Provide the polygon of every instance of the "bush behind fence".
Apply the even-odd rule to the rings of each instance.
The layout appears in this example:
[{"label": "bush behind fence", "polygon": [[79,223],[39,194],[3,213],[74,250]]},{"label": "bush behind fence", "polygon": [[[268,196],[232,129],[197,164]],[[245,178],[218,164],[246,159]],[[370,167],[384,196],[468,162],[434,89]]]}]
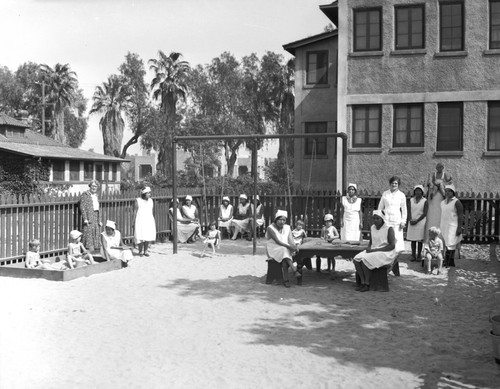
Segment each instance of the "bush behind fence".
[{"label": "bush behind fence", "polygon": [[[67,247],[69,232],[74,229],[82,230],[82,220],[79,208],[79,195],[70,195],[62,197],[41,196],[21,197],[17,198],[3,195],[0,199],[0,257],[3,261],[21,257],[26,253],[29,239],[38,238],[41,242],[41,252],[59,252]],[[330,191],[315,191],[297,190],[290,193],[278,192],[260,193],[267,226],[271,223],[277,209],[287,210],[293,223],[299,218],[304,220],[309,236],[316,236],[322,227],[322,221],[324,213],[333,213],[336,219],[336,227],[340,228],[340,213],[341,193]],[[459,193],[458,198],[463,202],[465,214],[464,220],[465,242],[476,243],[498,242],[500,231],[500,195],[491,193]],[[103,193],[100,197],[101,221],[114,220],[124,237],[131,237],[133,233],[133,208],[138,191],[127,191],[120,193]],[[212,221],[217,219],[219,206],[222,198],[221,188],[180,188],[177,195],[181,199],[189,193],[193,198],[194,205],[198,206],[201,223],[204,228]],[[172,197],[172,189],[154,189],[152,197],[154,201],[154,214],[158,233],[168,233],[171,229],[168,211]],[[360,191],[359,195],[363,200],[363,231],[368,232],[371,221],[371,211],[377,207],[381,193],[369,193]],[[230,197],[232,205],[237,203],[239,194],[238,188],[226,188],[223,194]]]}]

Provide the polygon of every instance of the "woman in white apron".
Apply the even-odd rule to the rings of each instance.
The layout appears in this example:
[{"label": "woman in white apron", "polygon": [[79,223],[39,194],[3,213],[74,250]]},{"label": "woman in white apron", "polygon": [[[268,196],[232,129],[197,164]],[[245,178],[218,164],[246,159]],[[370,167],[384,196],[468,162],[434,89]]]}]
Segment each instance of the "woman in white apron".
[{"label": "woman in white apron", "polygon": [[405,250],[403,230],[405,228],[407,219],[407,213],[406,196],[399,189],[401,182],[400,178],[396,176],[390,178],[389,182],[390,184],[390,189],[384,192],[378,206],[378,210],[384,211],[385,215],[385,223],[389,226],[393,227],[396,241],[396,251],[400,252]]},{"label": "woman in white apron", "polygon": [[428,188],[427,199],[428,197],[428,212],[426,221],[427,223],[425,234],[425,241],[428,242],[428,232],[431,227],[440,227],[441,215],[441,203],[444,199],[445,195],[445,185],[452,184],[452,177],[446,172],[443,164],[440,161],[436,166],[436,171],[430,175],[429,175],[427,184]]},{"label": "woman in white apron", "polygon": [[342,197],[341,210],[340,208],[341,230],[341,234],[340,236],[342,240],[351,241],[358,241],[361,239],[362,221],[362,214],[361,209],[362,199],[357,196],[357,185],[349,182],[347,190],[347,195]]},{"label": "woman in white apron", "polygon": [[[422,257],[423,239],[424,241],[426,226],[426,217],[428,210],[428,201],[423,197],[424,189],[422,185],[418,185],[414,187],[414,196],[410,199],[409,218],[409,223],[407,231],[407,240],[411,241],[411,246],[412,254],[411,261],[421,261]],[[418,244],[418,250],[416,249]]]},{"label": "woman in white apron", "polygon": [[445,267],[455,267],[454,257],[457,245],[461,242],[462,238],[463,209],[463,205],[456,197],[456,190],[454,185],[445,185],[445,198],[441,203],[441,217],[440,228],[446,250],[444,262]]},{"label": "woman in white apron", "polygon": [[230,227],[233,216],[233,207],[230,203],[230,200],[228,196],[223,196],[222,203],[219,207],[218,224],[219,229],[224,228],[229,237],[231,232]]}]

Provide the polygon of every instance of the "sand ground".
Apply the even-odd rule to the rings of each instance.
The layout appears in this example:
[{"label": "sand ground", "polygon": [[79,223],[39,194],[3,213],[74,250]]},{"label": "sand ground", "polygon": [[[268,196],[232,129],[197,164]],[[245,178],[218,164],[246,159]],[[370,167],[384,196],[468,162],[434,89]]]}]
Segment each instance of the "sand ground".
[{"label": "sand ground", "polygon": [[200,257],[201,244],[180,245],[178,254],[172,255],[172,243],[154,245],[150,258],[136,257],[128,268],[67,282],[6,278],[0,279],[1,310],[0,331],[0,388],[315,388],[500,388],[500,367],[493,359],[488,318],[490,313],[500,314],[499,282],[500,268],[498,260],[471,254],[458,262],[458,267],[440,276],[424,276],[420,264],[408,262],[403,254],[400,277],[390,277],[390,292],[354,292],[354,268],[350,261],[337,261],[340,277],[331,281],[328,274],[305,270],[303,286],[292,285],[291,289],[263,283],[266,269],[263,241],[259,240],[258,255],[252,256],[251,243],[224,241],[218,256]]}]

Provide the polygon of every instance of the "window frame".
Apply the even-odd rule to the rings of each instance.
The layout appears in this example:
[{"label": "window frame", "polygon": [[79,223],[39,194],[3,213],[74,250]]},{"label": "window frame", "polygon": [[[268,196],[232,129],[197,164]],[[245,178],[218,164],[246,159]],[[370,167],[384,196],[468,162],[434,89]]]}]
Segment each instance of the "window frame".
[{"label": "window frame", "polygon": [[[382,14],[383,16],[382,7],[365,7],[361,8],[357,8],[353,9],[353,42],[352,46],[353,48],[353,52],[370,52],[379,51],[383,50],[383,21]],[[379,16],[379,34],[378,47],[374,48],[369,47],[369,41],[367,40],[367,48],[361,49],[357,47],[357,31],[358,27],[356,21],[359,16],[358,14],[362,12],[366,12],[368,13],[373,11],[377,11]],[[371,31],[367,31],[367,37],[369,37]]]},{"label": "window frame", "polygon": [[[426,34],[425,3],[421,3],[419,4],[395,5],[394,7],[395,13],[394,17],[395,23],[394,32],[395,30],[395,40],[394,44],[395,46],[395,50],[405,50],[424,49],[426,46]],[[422,10],[422,44],[419,46],[415,46],[409,43],[412,40],[412,35],[411,30],[412,22],[409,17],[408,32],[408,40],[409,42],[408,46],[398,46],[398,10],[403,9],[416,9],[419,8]]]},{"label": "window frame", "polygon": [[[443,102],[438,104],[437,132],[436,143],[436,152],[462,152],[463,150],[464,118],[464,106],[463,102]],[[442,135],[440,136],[441,131],[440,122],[440,118],[442,113],[441,110],[447,107],[455,107],[460,109],[459,126],[459,148],[455,149],[443,148],[440,144],[440,140],[442,143]]]},{"label": "window frame", "polygon": [[[304,156],[311,157],[323,156],[322,157],[328,156],[328,152],[327,137],[324,137],[320,136],[313,138],[305,138],[304,147]],[[304,123],[304,134],[328,134],[328,121],[310,121]],[[316,131],[314,132],[310,131],[310,126],[319,126],[324,124],[324,132],[320,132]],[[324,151],[319,149],[324,147]],[[316,145],[315,149],[313,148],[315,143]],[[310,147],[310,152],[308,151]]]},{"label": "window frame", "polygon": [[[352,148],[380,148],[382,144],[381,136],[382,122],[382,104],[362,104],[358,105],[352,105]],[[364,128],[365,137],[364,135],[365,141],[362,143],[355,143],[355,111],[359,109],[363,109],[368,110],[373,107],[378,108],[378,143],[369,143],[368,138],[369,133],[368,129],[369,125],[368,115],[365,115],[365,130]]]},{"label": "window frame", "polygon": [[[84,180],[93,180],[94,178],[94,163],[89,161],[85,161],[87,162],[84,162]],[[89,165],[91,167],[91,171],[88,170]]]},{"label": "window frame", "polygon": [[[489,31],[488,46],[490,50],[499,49],[500,49],[500,40],[494,41],[497,45],[493,45],[492,36],[492,26],[493,28],[492,19],[492,11],[491,7],[492,3],[497,3],[500,8],[500,0],[489,0],[488,4],[489,6],[488,10],[489,14]],[[500,24],[497,25],[500,29]]]},{"label": "window frame", "polygon": [[[313,51],[307,51],[306,54],[306,85],[324,85],[328,84],[329,60],[329,54],[328,50],[315,50]],[[318,55],[323,53],[326,57],[326,69],[324,77],[324,81],[318,80],[316,76],[316,81],[312,82],[309,82],[310,67],[309,60],[309,56],[312,54]],[[316,66],[316,72],[318,71],[318,67]],[[315,64],[317,65],[318,63]]]},{"label": "window frame", "polygon": [[[65,160],[52,160],[52,181],[55,182],[63,182],[65,181],[65,177],[66,165]],[[61,170],[57,170],[55,169],[56,165],[60,167],[62,166],[62,172]],[[58,177],[56,179],[56,172],[58,173]],[[59,175],[62,174],[62,177]]]},{"label": "window frame", "polygon": [[500,145],[499,143],[498,148],[490,148],[490,141],[491,137],[492,129],[497,128],[497,130],[500,134],[500,120],[496,127],[492,128],[490,110],[491,112],[491,106],[494,105],[500,110],[500,100],[496,100],[494,101],[488,101],[488,105],[487,126],[487,151],[493,151],[497,152],[500,151]]},{"label": "window frame", "polygon": [[[465,51],[465,8],[463,0],[456,0],[454,1],[440,1],[439,4],[439,52],[446,52]],[[452,5],[461,5],[461,47],[457,49],[456,48],[448,49],[443,49],[443,33],[442,28],[443,30],[443,7]]]},{"label": "window frame", "polygon": [[[425,108],[423,103],[411,103],[407,104],[401,103],[403,104],[393,104],[393,148],[408,147],[424,147],[424,134]],[[408,142],[404,143],[397,143],[396,128],[397,123],[396,118],[396,112],[398,108],[402,108],[406,107],[407,111],[406,120],[407,129],[406,131],[407,139],[410,138],[411,118],[409,114],[412,107],[419,107],[421,112],[420,137],[420,143],[412,143]]]},{"label": "window frame", "polygon": [[[69,163],[69,177],[70,181],[79,181],[80,179],[80,161],[78,160],[70,160]],[[78,170],[74,170],[74,168],[77,164],[78,168]],[[75,175],[76,173],[77,177],[75,179]]]}]

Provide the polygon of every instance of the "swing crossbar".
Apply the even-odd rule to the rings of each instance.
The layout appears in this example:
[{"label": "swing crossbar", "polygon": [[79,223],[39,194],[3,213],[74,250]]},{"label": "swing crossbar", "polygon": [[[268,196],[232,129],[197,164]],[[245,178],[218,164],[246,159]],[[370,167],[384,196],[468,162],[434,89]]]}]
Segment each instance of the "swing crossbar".
[{"label": "swing crossbar", "polygon": [[[347,151],[347,134],[343,133],[316,133],[312,134],[266,134],[244,135],[213,135],[191,136],[174,136],[172,139],[172,168],[173,204],[176,204],[177,196],[177,141],[183,141],[219,140],[248,140],[271,139],[312,139],[333,137],[342,139],[342,188],[346,187]],[[257,193],[257,168],[256,164],[257,160],[257,142],[254,142],[253,150],[254,156],[252,169],[254,177],[254,194]],[[253,255],[256,255],[256,215],[254,211],[253,218],[254,219],[253,226],[254,230],[253,237]],[[173,254],[177,254],[177,229],[173,227]],[[177,213],[173,211],[173,226],[177,226]],[[254,197],[254,210],[257,206],[255,196]]]}]

